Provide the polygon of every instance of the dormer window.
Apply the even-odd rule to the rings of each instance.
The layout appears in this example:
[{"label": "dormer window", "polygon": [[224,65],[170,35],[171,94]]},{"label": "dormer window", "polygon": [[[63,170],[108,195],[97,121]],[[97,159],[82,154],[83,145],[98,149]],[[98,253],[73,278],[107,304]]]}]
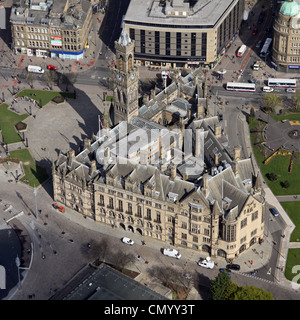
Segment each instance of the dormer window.
[{"label": "dormer window", "polygon": [[177,201],[178,195],[178,194],[170,192],[169,192],[168,196],[169,200],[170,201],[175,203]]}]

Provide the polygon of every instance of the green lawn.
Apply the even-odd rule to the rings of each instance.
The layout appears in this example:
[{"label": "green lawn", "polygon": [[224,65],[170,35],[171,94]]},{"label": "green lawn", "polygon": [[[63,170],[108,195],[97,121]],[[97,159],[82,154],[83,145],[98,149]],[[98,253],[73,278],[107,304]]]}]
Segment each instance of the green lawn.
[{"label": "green lawn", "polygon": [[[296,248],[298,249],[289,249],[285,268],[285,276],[288,280],[293,281],[293,280],[299,284],[300,284],[300,278],[299,274],[300,270],[300,248]],[[293,270],[294,272],[294,273],[292,272]],[[293,269],[294,267],[294,271]]]},{"label": "green lawn", "polygon": [[298,113],[292,113],[284,115],[279,115],[281,116],[276,115],[272,115],[272,118],[277,121],[286,120],[293,121],[297,120],[295,121],[300,121],[300,112]]},{"label": "green lawn", "polygon": [[291,235],[290,241],[292,242],[300,242],[300,213],[299,215],[300,207],[300,202],[296,201],[292,201],[290,202],[281,202],[281,204],[284,209],[287,213],[295,225],[295,228],[292,234]]},{"label": "green lawn", "polygon": [[[33,186],[37,186],[44,182],[47,178],[48,180],[48,175],[45,168],[37,166],[28,149],[20,149],[22,150],[11,151],[9,156],[8,159],[18,159],[22,161],[23,167],[25,174],[26,175],[19,180],[24,181],[23,182],[28,184],[33,187]],[[23,180],[28,180],[30,181],[26,182]]]},{"label": "green lawn", "polygon": [[22,121],[28,117],[28,115],[26,114],[20,115],[8,110],[8,106],[7,104],[4,104],[0,105],[0,130],[1,128],[3,138],[5,143],[9,144],[22,141],[16,130],[14,126],[19,122]]},{"label": "green lawn", "polygon": [[[254,144],[263,140],[260,136],[260,133],[255,133],[259,136],[255,139],[253,132],[251,135],[251,141],[255,158],[263,176],[268,185],[272,191],[276,195],[296,195],[300,194],[300,166],[299,162],[293,162],[292,173],[288,173],[288,169],[290,158],[289,156],[276,156],[266,165],[262,163],[267,157],[270,153],[263,154],[264,147],[262,147],[260,151],[260,146]],[[257,128],[259,132],[264,125],[255,120],[249,126],[250,130]],[[267,179],[267,174],[274,173],[277,175],[277,181],[272,182]],[[286,180],[290,182],[290,187],[286,189],[282,188],[281,183]]]},{"label": "green lawn", "polygon": [[22,91],[17,95],[20,97],[26,96],[32,99],[36,100],[41,107],[45,105],[54,98],[58,96],[62,96],[66,98],[74,98],[74,93],[68,92],[62,92],[54,91],[42,90],[26,89]]},{"label": "green lawn", "polygon": [[[300,163],[293,163],[292,173],[288,173],[288,169],[290,158],[289,156],[280,156],[276,155],[267,165],[260,163],[260,168],[263,175],[265,179],[272,191],[276,195],[296,195],[300,194]],[[267,179],[267,174],[274,172],[277,176],[277,180],[272,182]],[[290,182],[290,187],[286,189],[281,186],[281,183],[286,180]]]}]

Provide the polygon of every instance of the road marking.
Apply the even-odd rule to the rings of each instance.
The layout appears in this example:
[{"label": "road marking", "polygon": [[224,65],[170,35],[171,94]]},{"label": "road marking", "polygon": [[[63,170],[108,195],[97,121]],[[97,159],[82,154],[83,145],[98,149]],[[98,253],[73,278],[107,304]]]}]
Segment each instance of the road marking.
[{"label": "road marking", "polygon": [[267,273],[267,275],[271,275],[271,266]]}]

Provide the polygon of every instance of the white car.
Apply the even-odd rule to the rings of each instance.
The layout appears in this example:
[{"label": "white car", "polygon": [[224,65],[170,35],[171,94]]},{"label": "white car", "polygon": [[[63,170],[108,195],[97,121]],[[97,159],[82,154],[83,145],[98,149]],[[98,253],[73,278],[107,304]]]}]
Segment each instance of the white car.
[{"label": "white car", "polygon": [[134,241],[129,238],[125,237],[124,237],[120,240],[122,240],[122,242],[127,244],[132,245],[134,244]]},{"label": "white car", "polygon": [[291,93],[295,93],[296,91],[296,90],[292,88],[288,88],[287,87],[286,92]]},{"label": "white car", "polygon": [[179,259],[181,258],[181,255],[177,250],[168,248],[167,249],[163,249],[163,254],[165,255]]},{"label": "white car", "polygon": [[263,89],[264,92],[273,92],[274,90],[274,88],[266,86],[264,86]]},{"label": "white car", "polygon": [[214,265],[214,263],[215,262],[211,261],[210,257],[208,257],[204,259],[202,258],[200,259],[198,263],[199,266],[211,269],[213,269]]}]

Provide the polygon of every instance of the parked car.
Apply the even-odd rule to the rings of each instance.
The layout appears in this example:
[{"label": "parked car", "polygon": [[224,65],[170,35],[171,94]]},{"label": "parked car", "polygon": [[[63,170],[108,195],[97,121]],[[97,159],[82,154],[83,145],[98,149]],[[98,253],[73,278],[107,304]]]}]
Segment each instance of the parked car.
[{"label": "parked car", "polygon": [[295,93],[296,91],[296,89],[292,88],[288,88],[287,87],[286,92],[291,93]]},{"label": "parked car", "polygon": [[223,114],[219,114],[218,117],[219,117],[219,121],[222,121],[223,119]]},{"label": "parked car", "polygon": [[134,241],[129,238],[125,237],[124,236],[121,240],[122,242],[126,244],[133,245],[134,243]]},{"label": "parked car", "polygon": [[239,271],[240,269],[240,265],[236,264],[228,264],[227,266],[226,264],[226,269],[229,270],[234,270]]},{"label": "parked car", "polygon": [[174,249],[166,248],[164,249],[163,250],[163,254],[165,255],[179,259],[181,258],[181,254],[176,250]]},{"label": "parked car", "polygon": [[277,217],[279,215],[278,211],[274,208],[270,208],[270,212],[274,215],[273,216]]},{"label": "parked car", "polygon": [[198,263],[199,266],[206,268],[213,269],[214,265],[214,263],[215,262],[211,261],[210,257],[208,257],[204,259],[202,258],[201,257]]},{"label": "parked car", "polygon": [[49,65],[48,64],[47,69],[52,70],[57,70],[57,67],[53,65]]}]

